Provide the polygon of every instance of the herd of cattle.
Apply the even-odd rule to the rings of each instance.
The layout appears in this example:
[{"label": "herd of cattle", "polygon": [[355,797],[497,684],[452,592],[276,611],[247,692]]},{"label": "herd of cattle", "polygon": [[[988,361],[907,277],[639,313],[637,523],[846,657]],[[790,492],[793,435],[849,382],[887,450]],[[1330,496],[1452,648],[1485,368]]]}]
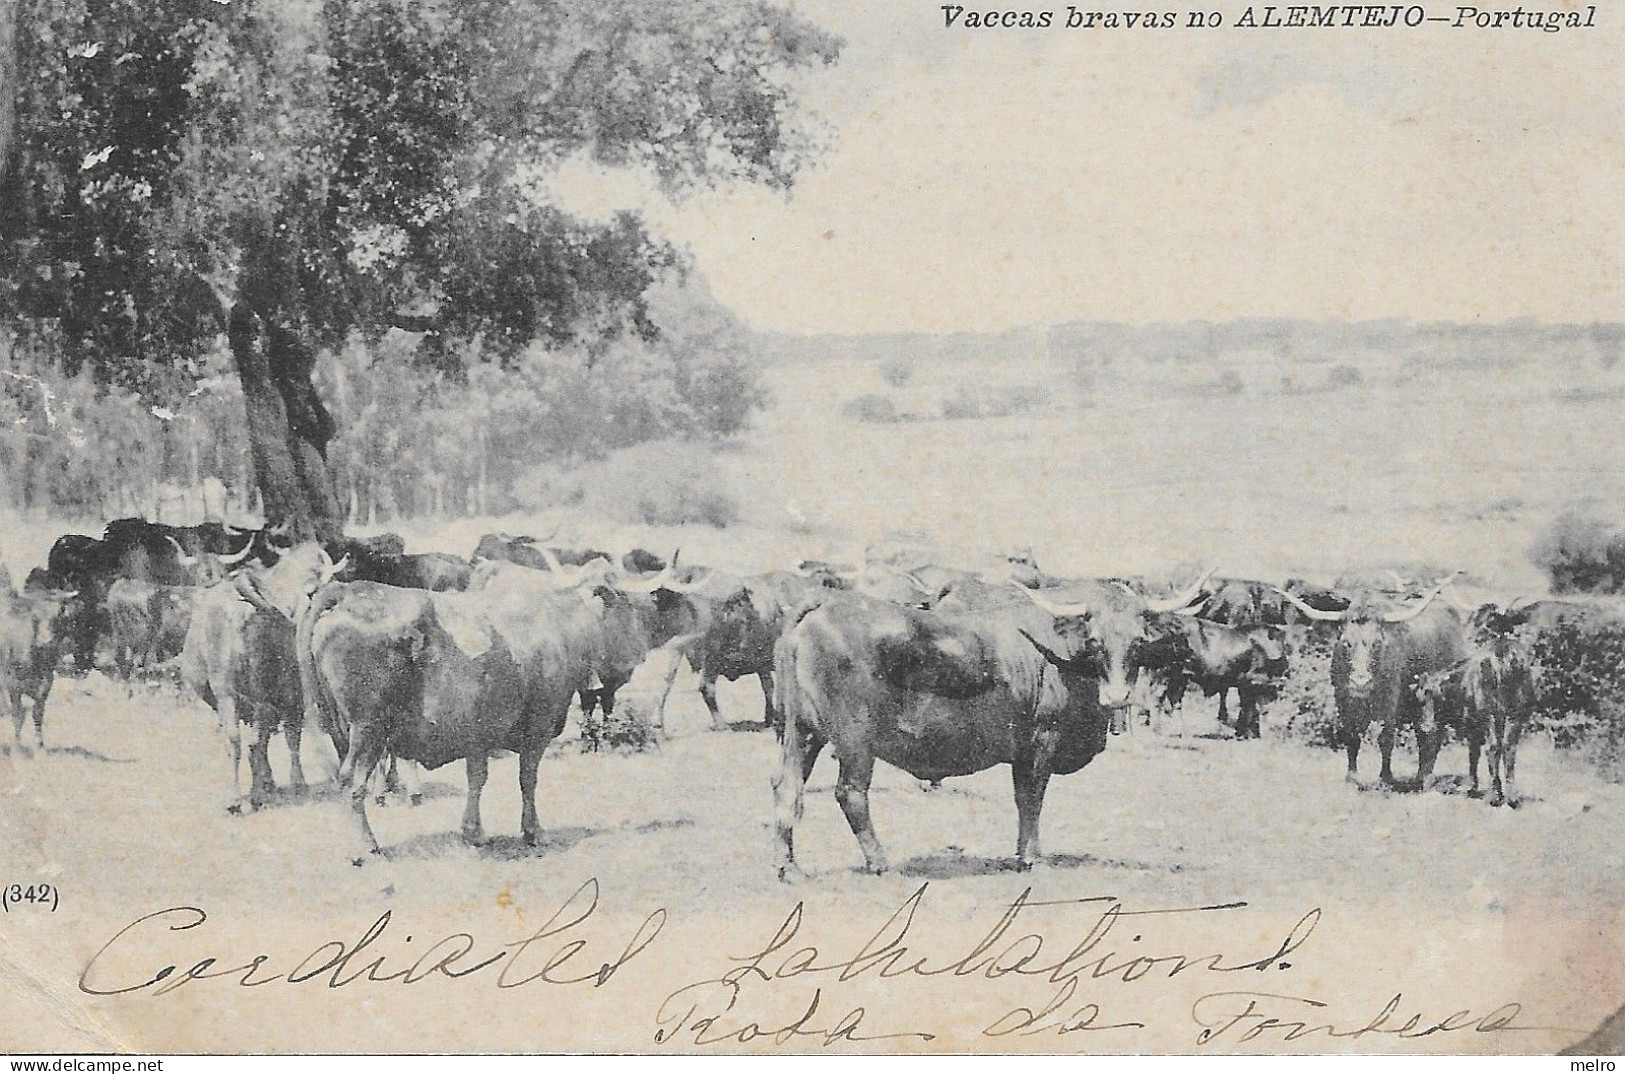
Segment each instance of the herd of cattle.
[{"label": "herd of cattle", "polygon": [[243,731],[249,732],[247,805],[260,808],[275,790],[267,747],[277,732],[288,737],[293,787],[303,786],[299,740],[306,725],[331,737],[367,850],[378,851],[366,807],[377,778],[464,760],[469,784],[462,836],[481,840],[480,797],[492,753],[518,753],[524,839],[535,843],[541,829],[534,802],[539,761],[577,703],[585,722],[613,712],[616,693],[653,651],[675,652],[656,710],[658,720],[682,657],[696,670],[712,721],[720,726],[716,680],[758,677],[767,721],[783,747],[775,779],[776,864],[781,878],[796,871],[793,840],[806,777],[826,745],[840,763],[835,795],[872,872],[887,868],[869,816],[868,791],[876,758],[929,782],[1011,765],[1018,818],[1017,863],[1027,868],[1039,857],[1038,821],[1049,777],[1082,769],[1122,728],[1136,681],[1176,709],[1192,687],[1220,700],[1222,720],[1236,691],[1235,736],[1258,738],[1260,709],[1283,687],[1297,650],[1329,649],[1332,687],[1351,781],[1368,727],[1378,726],[1382,781],[1393,783],[1392,752],[1401,727],[1415,730],[1419,785],[1425,787],[1447,729],[1466,740],[1473,795],[1486,746],[1491,803],[1513,802],[1516,748],[1531,711],[1538,672],[1531,640],[1560,623],[1623,617],[1607,603],[1551,600],[1467,608],[1450,593],[1450,577],[1424,585],[1393,574],[1347,575],[1331,587],[1201,577],[1174,594],[1138,579],[1050,578],[1024,553],[990,574],[892,560],[854,566],[813,561],[748,577],[678,563],[639,549],[620,556],[496,533],[483,536],[471,557],[406,553],[398,536],[345,540],[342,550],[292,542],[275,530],[169,526],[129,518],[109,523],[101,537],[64,535],[18,593],[0,568],[0,677],[22,753],[26,696],[40,747],[47,698],[60,665],[130,674],[178,662],[182,681],[216,712],[231,754],[236,812],[242,808]]}]

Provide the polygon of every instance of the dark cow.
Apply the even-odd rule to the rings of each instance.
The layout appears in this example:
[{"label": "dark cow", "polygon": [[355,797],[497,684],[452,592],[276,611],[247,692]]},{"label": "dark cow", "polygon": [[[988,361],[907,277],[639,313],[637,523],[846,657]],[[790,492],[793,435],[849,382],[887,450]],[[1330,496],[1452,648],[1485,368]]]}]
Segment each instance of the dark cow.
[{"label": "dark cow", "polygon": [[504,561],[539,570],[549,570],[546,555],[550,555],[567,566],[583,566],[595,560],[603,560],[613,566],[613,560],[609,553],[593,549],[572,549],[544,545],[548,539],[495,533],[488,533],[481,537],[469,561],[476,563],[482,560]]},{"label": "dark cow", "polygon": [[469,783],[461,834],[471,844],[483,841],[480,800],[492,750],[518,751],[523,839],[533,846],[541,830],[534,802],[538,764],[545,747],[562,731],[571,698],[607,672],[616,652],[616,637],[634,633],[636,612],[626,595],[606,586],[560,588],[557,580],[491,565],[468,594],[417,591],[366,583],[333,583],[317,591],[300,623],[297,644],[301,678],[313,718],[319,718],[344,756],[339,782],[349,787],[366,849],[380,851],[366,814],[367,784],[386,754],[433,769],[464,759]]},{"label": "dark cow", "polygon": [[658,555],[642,548],[634,548],[623,555],[621,559],[622,568],[632,574],[647,574],[659,572],[667,566],[667,561]]},{"label": "dark cow", "polygon": [[[52,688],[63,644],[60,627],[64,607],[73,597],[72,593],[28,587],[19,595],[14,589],[7,573],[0,594],[0,697],[9,705],[14,727],[14,739],[19,752],[28,753],[21,736],[25,720],[31,715],[34,726],[36,747],[44,749],[43,726],[47,699]],[[28,698],[31,712],[24,714],[23,699]]]},{"label": "dark cow", "polygon": [[93,667],[97,644],[113,627],[106,602],[110,589],[120,578],[155,585],[180,586],[198,584],[197,556],[216,556],[229,565],[245,561],[274,562],[279,549],[272,531],[234,530],[216,523],[180,527],[134,519],[119,519],[108,523],[101,539],[71,533],[56,540],[48,555],[46,573],[50,586],[76,592],[77,598],[68,605],[62,625],[79,671]]},{"label": "dark cow", "polygon": [[[775,703],[773,671],[775,645],[793,615],[810,607],[812,603],[840,590],[823,578],[788,571],[772,571],[745,578],[714,578],[698,589],[703,629],[683,651],[700,677],[699,691],[716,730],[727,726],[715,697],[718,678],[734,681],[747,676],[757,676],[763,696],[765,726],[777,729],[783,727]],[[670,689],[671,675],[667,675],[666,690]]]},{"label": "dark cow", "polygon": [[1489,604],[1476,612],[1470,625],[1470,654],[1454,667],[1426,674],[1418,681],[1416,692],[1424,707],[1425,719],[1443,722],[1451,712],[1460,712],[1469,758],[1470,797],[1480,797],[1479,759],[1487,744],[1491,805],[1518,804],[1514,782],[1517,745],[1535,706],[1536,696],[1532,652],[1516,618]]},{"label": "dark cow", "polygon": [[1389,786],[1395,782],[1390,759],[1399,726],[1416,725],[1418,746],[1418,784],[1425,788],[1441,744],[1445,725],[1459,722],[1460,714],[1445,704],[1424,707],[1415,689],[1421,677],[1456,666],[1466,655],[1465,633],[1459,616],[1446,604],[1436,602],[1448,579],[1405,604],[1392,597],[1357,595],[1346,610],[1335,613],[1322,611],[1292,595],[1289,599],[1312,620],[1342,624],[1332,655],[1332,682],[1347,759],[1347,778],[1358,785],[1358,755],[1366,729],[1374,722],[1380,726],[1381,781]]},{"label": "dark cow", "polygon": [[[1029,602],[955,614],[912,609],[859,594],[836,594],[821,602],[784,633],[775,652],[778,699],[784,722],[781,769],[775,779],[776,863],[781,880],[795,873],[793,835],[802,810],[803,785],[824,745],[830,744],[840,767],[835,795],[873,873],[884,871],[888,862],[870,821],[868,791],[877,758],[930,782],[1010,764],[1018,814],[1017,867],[1028,869],[1039,856],[1039,816],[1050,775],[1077,772],[1105,747],[1112,711],[1128,702],[1132,650],[1146,638],[1148,602],[1120,587],[1087,583],[1051,591],[1025,590]],[[1178,600],[1183,605],[1196,595],[1195,589]]]},{"label": "dark cow", "polygon": [[309,595],[338,569],[318,545],[311,541],[292,550],[271,568],[249,568],[231,580],[206,588],[196,599],[181,658],[182,679],[216,712],[226,733],[235,793],[230,812],[241,812],[241,725],[246,723],[256,731],[248,752],[251,781],[248,804],[258,810],[275,790],[267,753],[271,737],[281,728],[287,739],[291,760],[290,784],[296,789],[305,786],[300,751],[305,710],[294,649],[295,622]]},{"label": "dark cow", "polygon": [[463,591],[469,587],[472,568],[467,561],[446,553],[392,554],[358,550],[352,546],[347,554],[350,560],[350,567],[343,580],[373,582],[397,587],[438,591]]},{"label": "dark cow", "polygon": [[192,585],[167,585],[120,577],[109,588],[104,602],[115,668],[124,678],[132,675],[138,666],[148,671],[181,654],[196,597],[203,588],[214,584],[249,563],[250,547],[231,555],[218,555],[205,550],[190,556],[172,538],[179,566],[189,574]]},{"label": "dark cow", "polygon": [[1234,736],[1243,739],[1260,737],[1259,712],[1264,703],[1276,696],[1289,668],[1282,628],[1267,626],[1227,626],[1193,616],[1165,616],[1160,637],[1143,649],[1139,664],[1162,685],[1164,702],[1177,709],[1193,685],[1207,697],[1218,696],[1220,722],[1228,722],[1228,694],[1234,688],[1239,701]]}]

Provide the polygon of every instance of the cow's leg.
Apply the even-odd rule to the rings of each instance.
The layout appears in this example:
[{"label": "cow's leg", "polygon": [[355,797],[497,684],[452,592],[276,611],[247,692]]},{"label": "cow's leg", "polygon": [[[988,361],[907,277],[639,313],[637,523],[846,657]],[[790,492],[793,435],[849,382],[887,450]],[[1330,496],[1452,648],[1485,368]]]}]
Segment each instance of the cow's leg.
[{"label": "cow's leg", "polygon": [[407,759],[400,762],[397,775],[408,798],[409,805],[413,807],[421,806],[424,800],[423,786],[424,782],[423,769],[415,760]]},{"label": "cow's leg", "polygon": [[541,748],[531,746],[521,750],[519,760],[519,783],[522,801],[522,816],[521,831],[526,846],[536,846],[539,840],[540,828],[535,802],[538,766],[543,752]]},{"label": "cow's leg", "polygon": [[1467,742],[1469,765],[1470,787],[1467,795],[1472,798],[1482,797],[1479,779],[1479,767],[1484,735],[1475,715],[1471,715],[1467,718],[1471,721],[1467,731]]},{"label": "cow's leg", "polygon": [[1392,785],[1394,781],[1392,770],[1392,754],[1395,743],[1396,733],[1395,721],[1385,721],[1379,735],[1379,747],[1381,758],[1381,766],[1379,778],[1384,785]]},{"label": "cow's leg", "polygon": [[216,710],[219,725],[226,735],[226,747],[232,770],[232,801],[227,810],[233,814],[240,813],[244,796],[241,777],[242,759],[242,728],[237,713],[236,699],[228,694],[218,697]]},{"label": "cow's leg", "polygon": [[302,716],[290,714],[283,722],[284,737],[290,754],[290,788],[297,792],[302,792],[307,788],[306,778],[303,771],[301,754],[303,721]]},{"label": "cow's leg", "polygon": [[716,697],[716,684],[718,676],[715,671],[708,668],[701,671],[699,691],[710,715],[713,730],[722,730],[728,725],[721,715]]},{"label": "cow's leg", "polygon": [[782,733],[782,717],[775,707],[774,696],[774,679],[772,670],[763,670],[758,673],[758,678],[764,701],[764,724],[777,733]]},{"label": "cow's leg", "polygon": [[[1230,691],[1228,687],[1222,687],[1219,691],[1219,705],[1218,718],[1221,724],[1231,725],[1231,720],[1228,709],[1228,699]],[[1242,737],[1239,726],[1236,730],[1236,737]]]},{"label": "cow's leg", "polygon": [[488,757],[483,751],[477,750],[465,759],[468,789],[461,829],[462,840],[471,845],[480,845],[484,840],[480,811],[480,799],[488,774]]},{"label": "cow's leg", "polygon": [[1507,805],[1516,808],[1519,800],[1515,786],[1515,768],[1517,747],[1523,724],[1514,718],[1506,717],[1505,743],[1502,754],[1502,765],[1504,772],[1504,799]]},{"label": "cow's leg", "polygon": [[1359,786],[1358,769],[1358,758],[1364,734],[1364,727],[1356,720],[1349,719],[1341,721],[1347,761],[1345,781]]},{"label": "cow's leg", "polygon": [[14,737],[17,751],[25,756],[30,754],[29,749],[23,744],[22,733],[26,717],[22,705],[21,687],[13,681],[5,684],[4,694],[9,704],[14,727]]},{"label": "cow's leg", "polygon": [[685,654],[681,650],[674,652],[670,666],[665,675],[654,706],[654,721],[657,728],[664,732],[665,718],[665,707],[676,677],[685,658]]},{"label": "cow's leg", "polygon": [[261,718],[256,727],[256,733],[249,751],[251,777],[250,806],[256,810],[264,806],[275,792],[275,786],[268,755],[269,744],[274,732],[273,725],[260,713]]},{"label": "cow's leg", "polygon": [[872,778],[874,759],[869,753],[855,751],[839,756],[840,769],[835,790],[835,795],[866,859],[866,871],[878,875],[887,871],[888,865],[885,853],[873,829],[869,808],[868,793]]},{"label": "cow's leg", "polygon": [[46,749],[43,735],[43,725],[50,684],[46,683],[38,689],[31,698],[31,714],[35,732],[36,745],[42,752]]},{"label": "cow's leg", "polygon": [[600,691],[596,688],[582,688],[578,693],[581,716],[581,736],[584,743],[590,749],[596,749],[603,739],[603,735],[598,732],[594,717],[598,706]]},{"label": "cow's leg", "polygon": [[787,721],[781,737],[781,764],[773,776],[776,839],[775,852],[777,874],[781,882],[801,873],[794,860],[794,830],[802,815],[805,782],[825,743],[817,732],[801,726],[795,721]]},{"label": "cow's leg", "polygon": [[1017,868],[1023,871],[1030,869],[1041,856],[1039,837],[1039,822],[1050,773],[1030,759],[1023,759],[1012,766],[1015,799],[1018,815]]},{"label": "cow's leg", "polygon": [[[375,770],[382,759],[386,744],[384,736],[376,733],[369,734],[363,726],[351,723],[349,739],[339,774],[339,786],[350,789],[351,807],[358,821],[365,849],[372,854],[380,854],[381,850],[368,818],[366,808],[370,782]],[[353,860],[358,866],[363,859]]]},{"label": "cow's leg", "polygon": [[1430,728],[1418,727],[1417,734],[1418,756],[1418,772],[1417,776],[1418,790],[1426,790],[1428,782],[1432,774],[1443,741],[1445,730],[1443,725]]}]

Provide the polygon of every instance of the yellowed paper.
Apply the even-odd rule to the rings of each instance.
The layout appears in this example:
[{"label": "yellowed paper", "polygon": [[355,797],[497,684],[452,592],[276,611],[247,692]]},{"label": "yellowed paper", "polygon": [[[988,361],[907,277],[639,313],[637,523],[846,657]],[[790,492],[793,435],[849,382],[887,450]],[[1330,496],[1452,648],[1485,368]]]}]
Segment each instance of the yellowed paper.
[{"label": "yellowed paper", "polygon": [[[527,532],[614,551],[682,548],[682,561],[742,574],[872,557],[989,571],[1023,548],[1056,577],[1157,578],[1169,593],[1204,568],[1276,584],[1395,564],[1464,572],[1462,605],[1546,594],[1550,581],[1526,554],[1553,519],[1576,506],[1616,514],[1625,488],[1620,320],[1625,249],[1625,12],[1611,4],[1496,9],[1446,5],[1306,8],[1216,2],[1162,12],[1044,9],[1049,26],[1004,25],[982,6],[812,2],[801,13],[847,39],[838,68],[804,91],[835,133],[829,153],[789,200],[723,191],[671,206],[626,179],[571,165],[558,190],[585,213],[633,203],[692,252],[716,296],[762,333],[771,405],[721,459],[743,515],[727,528],[618,526],[567,508],[538,517],[396,524],[411,550],[468,554],[483,531]],[[657,750],[583,753],[575,720],[540,763],[538,845],[523,844],[516,757],[491,760],[481,847],[458,839],[466,783],[460,761],[427,773],[419,807],[395,796],[369,811],[383,854],[358,864],[349,796],[332,785],[338,758],[318,734],[304,739],[308,793],[287,792],[287,745],[271,743],[278,793],[264,809],[231,813],[230,761],[212,711],[173,683],[126,685],[101,672],[57,679],[39,750],[28,727],[0,764],[0,1050],[27,1052],[646,1052],[1617,1053],[1625,988],[1625,788],[1539,732],[1520,748],[1518,809],[1467,795],[1465,746],[1446,745],[1431,790],[1383,789],[1372,744],[1351,786],[1342,753],[1293,741],[1274,706],[1257,741],[1236,741],[1209,698],[1114,737],[1087,767],[1049,782],[1037,867],[1014,869],[1017,817],[1007,764],[931,786],[881,761],[868,802],[892,868],[872,877],[837,801],[835,760],[813,767],[795,840],[802,878],[777,877],[774,785],[781,755],[754,678],[720,682],[717,732],[684,665],[675,681]],[[4,521],[4,559],[19,582],[65,527],[21,515]],[[675,654],[660,650],[637,672],[627,696],[654,698]],[[861,397],[881,399],[891,420],[862,420]],[[1408,739],[1395,752],[1401,778],[1417,763]]]}]

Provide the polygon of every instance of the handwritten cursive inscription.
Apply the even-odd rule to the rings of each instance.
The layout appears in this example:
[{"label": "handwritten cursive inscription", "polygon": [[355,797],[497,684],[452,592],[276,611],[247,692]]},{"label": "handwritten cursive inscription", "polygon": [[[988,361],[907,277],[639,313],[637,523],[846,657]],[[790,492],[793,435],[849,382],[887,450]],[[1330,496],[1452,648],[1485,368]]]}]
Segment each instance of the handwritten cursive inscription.
[{"label": "handwritten cursive inscription", "polygon": [[1327,1019],[1328,1004],[1311,998],[1259,992],[1238,991],[1204,994],[1192,1007],[1191,1016],[1201,1028],[1195,1042],[1202,1047],[1226,1037],[1232,1043],[1248,1043],[1258,1040],[1291,1042],[1317,1036],[1333,1039],[1357,1039],[1370,1034],[1385,1034],[1410,1039],[1461,1031],[1488,1033],[1552,1028],[1514,1024],[1523,1011],[1519,1003],[1508,1003],[1480,1016],[1464,1008],[1437,1020],[1414,1012],[1402,1022],[1391,1022],[1401,1008],[1403,994],[1395,994],[1376,1015],[1360,1025],[1346,1024],[1341,1027]]},{"label": "handwritten cursive inscription", "polygon": [[144,965],[140,953],[165,933],[189,933],[208,922],[206,910],[189,906],[173,907],[142,916],[119,930],[89,961],[78,979],[81,992],[109,997],[144,992],[160,997],[194,981],[226,981],[243,988],[323,982],[330,989],[379,984],[412,985],[433,977],[461,979],[482,975],[500,989],[536,984],[605,986],[622,968],[647,949],[664,928],[667,912],[659,908],[648,915],[612,958],[590,969],[589,940],[577,934],[598,909],[599,885],[595,878],[584,882],[542,926],[518,941],[486,946],[465,931],[425,938],[395,926],[392,911],[383,912],[354,940],[334,939],[321,944],[302,957],[265,952],[250,958],[211,955],[186,966],[160,958]]}]

